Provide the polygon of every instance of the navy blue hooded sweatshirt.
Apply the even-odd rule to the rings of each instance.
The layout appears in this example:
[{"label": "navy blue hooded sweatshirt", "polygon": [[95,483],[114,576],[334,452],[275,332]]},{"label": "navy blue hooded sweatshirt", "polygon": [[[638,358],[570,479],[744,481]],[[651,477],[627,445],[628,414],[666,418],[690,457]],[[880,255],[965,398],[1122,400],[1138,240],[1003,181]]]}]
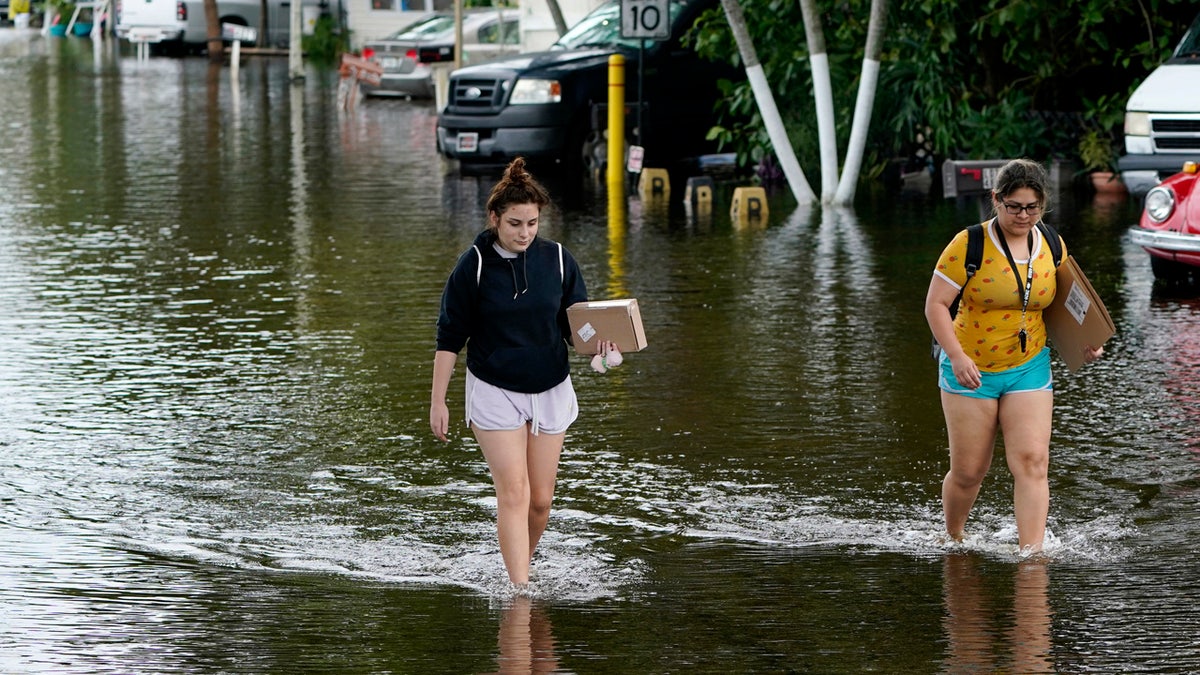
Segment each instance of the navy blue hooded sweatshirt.
[{"label": "navy blue hooded sweatshirt", "polygon": [[458,353],[467,345],[467,368],[480,380],[507,390],[524,393],[539,393],[555,387],[569,376],[568,345],[570,329],[566,314],[567,306],[587,299],[586,288],[577,263],[568,251],[563,247],[560,266],[560,244],[537,236],[524,253],[510,260],[503,257],[493,248],[497,235],[489,229],[477,235],[473,246],[460,256],[445,285],[436,335],[437,350]]}]

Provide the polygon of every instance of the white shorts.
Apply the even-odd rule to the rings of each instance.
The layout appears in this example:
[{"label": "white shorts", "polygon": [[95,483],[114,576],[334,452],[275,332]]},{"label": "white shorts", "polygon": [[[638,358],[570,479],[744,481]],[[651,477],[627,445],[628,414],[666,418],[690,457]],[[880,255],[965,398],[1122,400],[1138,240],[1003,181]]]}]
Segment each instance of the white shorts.
[{"label": "white shorts", "polygon": [[578,402],[569,376],[556,386],[544,392],[532,394],[514,392],[497,387],[476,378],[468,369],[466,373],[466,389],[465,404],[467,425],[486,431],[498,431],[515,430],[529,423],[532,433],[562,434],[578,418]]}]

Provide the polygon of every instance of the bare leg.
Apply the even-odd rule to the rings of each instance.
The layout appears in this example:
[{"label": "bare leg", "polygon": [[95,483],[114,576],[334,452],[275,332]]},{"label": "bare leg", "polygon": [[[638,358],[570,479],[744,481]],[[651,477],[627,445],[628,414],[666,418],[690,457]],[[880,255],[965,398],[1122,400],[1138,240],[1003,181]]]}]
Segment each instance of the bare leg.
[{"label": "bare leg", "polygon": [[564,441],[565,434],[551,434],[541,433],[536,436],[530,433],[527,440],[527,465],[530,494],[528,514],[528,528],[529,554],[530,560],[547,525],[554,492],[559,461]]},{"label": "bare leg", "polygon": [[531,544],[530,539],[529,516],[531,499],[527,449],[528,427],[524,426],[518,429],[509,431],[488,431],[473,429],[491,471],[497,498],[497,528],[501,554],[511,582],[517,585],[528,584]]},{"label": "bare leg", "polygon": [[1054,393],[1047,391],[1006,394],[999,402],[999,418],[1004,440],[1006,460],[1014,479],[1014,504],[1020,548],[1023,552],[1036,553],[1042,550],[1049,505],[1048,469]]},{"label": "bare leg", "polygon": [[947,533],[958,541],[963,537],[965,524],[991,463],[997,427],[997,401],[963,396],[942,391],[941,395],[943,409],[947,425],[950,449],[950,468],[943,480],[942,491],[943,508]]}]

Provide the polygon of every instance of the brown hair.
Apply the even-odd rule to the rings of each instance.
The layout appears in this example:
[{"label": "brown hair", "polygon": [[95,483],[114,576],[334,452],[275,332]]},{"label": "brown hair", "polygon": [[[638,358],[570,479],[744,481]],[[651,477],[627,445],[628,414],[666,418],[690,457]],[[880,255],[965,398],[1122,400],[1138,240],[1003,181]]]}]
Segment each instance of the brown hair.
[{"label": "brown hair", "polygon": [[1017,190],[1023,188],[1029,188],[1038,194],[1039,200],[1043,206],[1048,200],[1048,187],[1049,179],[1047,173],[1041,164],[1028,159],[1021,158],[1009,161],[1001,167],[997,175],[993,193],[994,197],[998,200],[1002,200]]},{"label": "brown hair", "polygon": [[486,204],[488,213],[501,214],[510,206],[516,204],[536,204],[539,210],[551,203],[546,189],[525,169],[525,158],[517,157],[507,166],[501,179],[493,188]]}]

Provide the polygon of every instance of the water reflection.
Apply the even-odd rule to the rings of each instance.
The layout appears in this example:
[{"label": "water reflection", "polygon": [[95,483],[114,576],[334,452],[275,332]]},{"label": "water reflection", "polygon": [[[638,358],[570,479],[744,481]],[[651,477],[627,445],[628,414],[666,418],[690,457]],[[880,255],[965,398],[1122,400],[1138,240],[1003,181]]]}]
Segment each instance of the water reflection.
[{"label": "water reflection", "polygon": [[612,298],[623,298],[628,297],[625,268],[626,264],[626,206],[619,190],[611,190],[608,196],[608,251],[609,279],[607,291]]},{"label": "water reflection", "polygon": [[1200,419],[1200,298],[1178,298],[1152,303],[1152,308],[1162,313],[1175,328],[1170,333],[1169,359],[1165,365],[1163,386],[1177,408],[1177,413],[1182,423],[1181,428],[1189,430],[1188,437],[1183,440],[1187,448],[1194,452],[1200,452],[1200,433],[1196,424]]},{"label": "water reflection", "polygon": [[[943,627],[949,650],[941,671],[952,673],[977,672],[1050,673],[1055,671],[1051,653],[1051,611],[1047,597],[1048,577],[1047,561],[1030,559],[1022,562],[1012,569],[1011,612],[1005,605],[1006,589],[995,589],[995,580],[982,571],[980,558],[970,554],[950,554],[943,559],[943,587],[945,611]],[[990,573],[999,576],[1009,567],[998,564]]]},{"label": "water reflection", "polygon": [[[435,447],[426,433],[432,326],[447,266],[478,231],[493,176],[460,176],[439,161],[432,142],[436,116],[428,103],[371,100],[342,113],[332,81],[315,72],[295,87],[281,61],[249,60],[237,85],[201,60],[123,60],[100,77],[88,42],[59,40],[51,57],[11,57],[0,66],[0,171],[8,191],[0,210],[0,541],[0,672],[23,672],[17,657],[117,672],[195,672],[212,644],[242,665],[255,648],[274,671],[467,672],[551,669],[582,662],[606,672],[671,672],[702,662],[709,672],[928,672],[977,664],[1003,671],[1050,669],[1049,655],[1078,672],[1200,671],[1196,648],[1197,427],[1200,302],[1153,297],[1147,255],[1120,237],[1132,220],[1087,206],[1062,210],[1065,236],[1120,324],[1110,358],[1062,379],[1056,401],[1054,528],[1065,544],[1055,556],[1054,612],[1047,607],[1047,569],[1016,567],[1000,543],[942,562],[936,480],[945,435],[920,307],[931,262],[953,231],[975,217],[947,204],[887,198],[854,213],[774,207],[771,220],[744,229],[730,222],[725,200],[705,219],[631,206],[623,228],[608,228],[604,202],[550,187],[559,205],[544,227],[581,259],[596,298],[628,294],[641,302],[651,347],[604,377],[580,367],[580,397],[587,411],[564,456],[559,509],[546,539],[537,599],[488,610],[507,586],[494,542],[494,504],[485,464],[471,443]],[[983,495],[979,514],[1002,543],[1012,510],[1006,490]],[[102,638],[108,661],[95,665]]]},{"label": "water reflection", "polygon": [[519,596],[513,598],[510,605],[502,610],[497,641],[499,650],[497,659],[498,669],[492,672],[502,675],[561,672],[550,621],[544,608],[529,597]]}]

